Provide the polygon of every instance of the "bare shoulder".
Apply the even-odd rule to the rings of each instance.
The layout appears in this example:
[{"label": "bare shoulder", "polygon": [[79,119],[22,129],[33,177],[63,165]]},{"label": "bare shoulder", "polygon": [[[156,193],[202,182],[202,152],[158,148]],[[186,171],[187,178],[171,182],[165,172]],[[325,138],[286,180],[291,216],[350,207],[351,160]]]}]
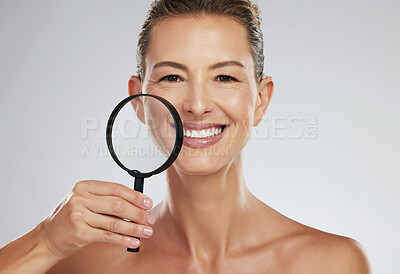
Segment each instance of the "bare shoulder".
[{"label": "bare shoulder", "polygon": [[262,253],[266,256],[274,258],[276,263],[273,266],[285,273],[350,273],[355,274],[360,273],[372,273],[371,268],[364,249],[360,243],[351,238],[325,232],[305,225],[291,219],[274,210],[265,205],[259,206],[265,209],[265,225],[262,229],[266,235],[273,235],[266,243]]},{"label": "bare shoulder", "polygon": [[369,261],[361,244],[355,240],[351,238],[328,233],[316,229],[312,229],[303,233],[299,233],[294,241],[298,243],[294,245],[291,253],[293,256],[291,267],[294,273],[348,273],[357,274],[372,273]]}]

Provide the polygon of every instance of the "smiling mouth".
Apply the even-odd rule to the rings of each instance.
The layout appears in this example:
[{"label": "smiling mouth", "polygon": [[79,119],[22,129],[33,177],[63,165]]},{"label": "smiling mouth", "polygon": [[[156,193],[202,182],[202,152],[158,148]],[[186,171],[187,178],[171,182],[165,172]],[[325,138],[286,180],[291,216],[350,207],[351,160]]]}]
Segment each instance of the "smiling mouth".
[{"label": "smiling mouth", "polygon": [[[197,123],[183,123],[183,125],[184,137],[189,138],[211,138],[220,135],[223,131],[228,125],[224,124],[206,123],[201,124]],[[175,124],[171,123],[170,125],[175,128]]]},{"label": "smiling mouth", "polygon": [[220,135],[224,129],[227,125],[219,125],[210,127],[205,127],[198,129],[188,128],[184,126],[184,137],[189,138],[211,138]]},{"label": "smiling mouth", "polygon": [[[225,128],[229,127],[229,125],[225,124],[205,123],[201,124],[197,123],[184,123],[183,126],[184,135],[185,139],[210,139],[218,136],[222,134],[223,133]],[[175,125],[171,123],[171,126],[175,127]]]}]

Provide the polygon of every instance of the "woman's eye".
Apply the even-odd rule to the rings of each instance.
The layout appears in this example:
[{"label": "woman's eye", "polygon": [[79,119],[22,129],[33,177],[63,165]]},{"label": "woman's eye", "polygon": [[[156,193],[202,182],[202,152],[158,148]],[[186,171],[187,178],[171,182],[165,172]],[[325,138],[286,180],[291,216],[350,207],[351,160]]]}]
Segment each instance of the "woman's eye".
[{"label": "woman's eye", "polygon": [[168,75],[160,79],[160,81],[165,81],[163,80],[170,82],[177,82],[181,81],[180,77],[177,75]]},{"label": "woman's eye", "polygon": [[218,81],[223,82],[230,82],[235,81],[235,82],[237,81],[234,77],[226,75],[221,75],[217,76]]}]

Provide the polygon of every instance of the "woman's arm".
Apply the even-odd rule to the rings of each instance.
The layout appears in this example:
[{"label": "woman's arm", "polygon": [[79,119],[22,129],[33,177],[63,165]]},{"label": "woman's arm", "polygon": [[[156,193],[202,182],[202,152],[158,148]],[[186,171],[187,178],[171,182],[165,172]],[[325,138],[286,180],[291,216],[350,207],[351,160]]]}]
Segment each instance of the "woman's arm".
[{"label": "woman's arm", "polygon": [[41,232],[43,224],[41,223],[33,229],[33,230],[11,242],[2,248],[0,250],[0,273],[43,273],[50,269],[54,265],[64,258],[51,252],[47,246]]}]

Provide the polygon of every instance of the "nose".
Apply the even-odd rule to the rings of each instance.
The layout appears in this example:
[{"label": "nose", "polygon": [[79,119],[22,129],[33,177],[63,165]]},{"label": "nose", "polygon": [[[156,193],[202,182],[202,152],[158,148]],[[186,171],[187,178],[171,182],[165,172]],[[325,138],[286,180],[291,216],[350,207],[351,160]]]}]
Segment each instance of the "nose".
[{"label": "nose", "polygon": [[198,85],[193,85],[189,87],[189,89],[186,93],[186,97],[183,103],[183,107],[184,111],[191,114],[195,116],[201,116],[212,113],[215,107],[215,105],[205,85],[197,84]]}]

